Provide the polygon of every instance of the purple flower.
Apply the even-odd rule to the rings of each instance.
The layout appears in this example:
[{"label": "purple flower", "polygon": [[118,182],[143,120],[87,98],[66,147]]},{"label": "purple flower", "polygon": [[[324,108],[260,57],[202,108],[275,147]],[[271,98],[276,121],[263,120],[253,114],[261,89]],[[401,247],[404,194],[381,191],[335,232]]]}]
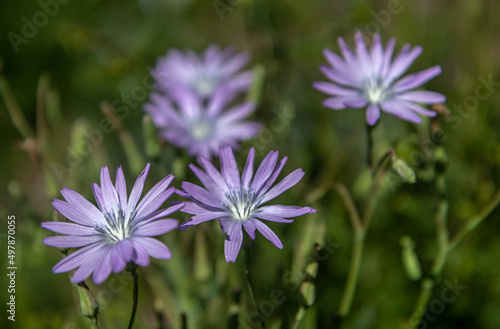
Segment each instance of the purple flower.
[{"label": "purple flower", "polygon": [[412,48],[407,43],[397,56],[392,60],[395,43],[395,39],[390,39],[384,52],[379,35],[374,35],[371,50],[369,52],[360,32],[356,32],[356,55],[351,51],[342,38],[337,39],[344,59],[327,49],[323,53],[331,66],[324,66],[320,68],[323,73],[332,82],[317,82],[313,84],[315,88],[331,96],[323,102],[324,106],[337,110],[348,108],[359,108],[367,106],[366,111],[366,118],[369,125],[374,125],[379,119],[381,110],[402,119],[418,124],[423,121],[417,113],[427,116],[434,117],[436,113],[422,107],[416,103],[429,104],[443,103],[447,99],[444,95],[430,91],[417,91],[413,90],[441,73],[441,66],[435,66],[419,72],[401,77],[423,50],[418,46]]},{"label": "purple flower", "polygon": [[186,148],[190,156],[203,156],[208,158],[217,153],[219,147],[229,145],[236,148],[239,142],[256,136],[262,126],[258,122],[244,121],[255,109],[255,105],[250,101],[227,108],[234,95],[228,93],[220,89],[204,102],[200,97],[187,90],[180,90],[170,99],[158,93],[151,94],[151,103],[145,104],[144,110],[151,115],[154,123],[159,129],[159,133],[163,138],[179,148]]},{"label": "purple flower", "polygon": [[252,75],[251,71],[239,71],[249,62],[249,57],[247,53],[236,53],[231,47],[221,50],[218,46],[212,45],[206,50],[202,56],[197,55],[192,51],[183,52],[177,49],[171,50],[163,57],[159,59],[156,66],[152,72],[153,76],[162,78],[157,80],[159,89],[164,91],[169,94],[178,90],[179,88],[191,90],[204,97],[210,96],[216,89],[221,88],[229,92],[238,92],[247,90],[252,80]]},{"label": "purple flower", "polygon": [[78,268],[70,279],[76,283],[83,281],[93,273],[93,281],[97,284],[101,284],[112,272],[121,272],[129,261],[141,266],[148,266],[150,256],[159,259],[168,259],[172,256],[170,250],[160,241],[150,237],[161,235],[176,228],[178,224],[178,220],[163,218],[180,209],[183,205],[177,205],[166,209],[158,210],[161,205],[172,195],[175,189],[167,187],[175,177],[171,174],[160,181],[139,201],[150,166],[149,163],[138,177],[128,199],[125,179],[121,166],[117,169],[115,185],[112,184],[107,166],[101,169],[101,186],[94,183],[92,187],[98,208],[78,193],[68,188],[64,188],[61,192],[66,201],[54,199],[52,203],[56,210],[72,222],[43,222],[41,227],[66,236],[53,236],[43,239],[44,244],[55,247],[64,248],[82,248],[77,250],[65,257],[54,266],[53,273],[59,273],[66,272]]},{"label": "purple flower", "polygon": [[317,211],[309,207],[303,207],[279,205],[263,205],[298,183],[305,173],[300,168],[294,171],[273,187],[271,187],[280,173],[287,160],[285,156],[277,166],[278,151],[271,151],[264,159],[254,175],[253,170],[255,149],[251,148],[241,178],[231,147],[220,148],[221,173],[205,158],[201,156],[201,162],[205,172],[191,163],[190,168],[206,188],[187,182],[182,183],[183,191],[176,191],[181,195],[192,200],[194,202],[184,202],[185,207],[181,210],[194,216],[180,225],[178,229],[182,230],[209,220],[218,219],[223,233],[227,233],[225,241],[225,257],[227,262],[235,262],[241,246],[243,238],[242,227],[254,240],[256,229],[275,246],[281,249],[283,245],[277,235],[265,224],[261,220],[284,223],[290,223],[294,221],[288,219]]}]

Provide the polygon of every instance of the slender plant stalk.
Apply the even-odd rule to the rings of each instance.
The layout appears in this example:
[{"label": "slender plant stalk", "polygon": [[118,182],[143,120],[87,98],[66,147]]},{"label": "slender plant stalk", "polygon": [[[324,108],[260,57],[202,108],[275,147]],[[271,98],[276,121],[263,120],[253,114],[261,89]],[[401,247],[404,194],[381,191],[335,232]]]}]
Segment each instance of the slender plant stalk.
[{"label": "slender plant stalk", "polygon": [[373,126],[369,125],[366,126],[367,130],[367,164],[368,168],[372,169],[373,165],[373,139],[372,134],[373,130]]},{"label": "slender plant stalk", "polygon": [[343,294],[339,308],[338,312],[341,317],[345,317],[349,314],[356,289],[357,284],[359,276],[359,272],[363,256],[364,234],[355,234],[355,238],[347,281]]},{"label": "slender plant stalk", "polygon": [[372,189],[368,197],[367,205],[361,220],[354,204],[352,198],[346,188],[342,184],[334,183],[333,187],[341,196],[345,205],[348,210],[350,219],[353,226],[353,248],[347,280],[341,300],[338,313],[341,318],[346,317],[350,311],[356,290],[361,264],[363,258],[364,242],[365,237],[369,228],[377,200],[380,188],[388,166],[387,163],[393,160],[395,156],[395,152],[391,149],[383,155],[373,170],[374,180]]},{"label": "slender plant stalk", "polygon": [[250,250],[250,245],[243,249],[245,249],[245,275],[248,288],[250,296],[252,303],[258,314],[258,315],[262,328],[265,328],[265,324],[261,313],[258,307],[257,301],[255,295],[253,282],[251,278],[251,271]]},{"label": "slender plant stalk", "polygon": [[477,215],[472,217],[468,222],[468,224],[463,227],[454,237],[449,244],[449,251],[453,250],[457,245],[460,242],[481,223],[500,203],[500,190],[495,194],[490,201]]},{"label": "slender plant stalk", "polygon": [[133,278],[134,287],[133,288],[133,297],[132,295],[133,301],[133,305],[130,319],[128,327],[128,329],[131,329],[133,325],[137,308],[138,298],[138,275],[135,269],[131,271],[130,272]]}]

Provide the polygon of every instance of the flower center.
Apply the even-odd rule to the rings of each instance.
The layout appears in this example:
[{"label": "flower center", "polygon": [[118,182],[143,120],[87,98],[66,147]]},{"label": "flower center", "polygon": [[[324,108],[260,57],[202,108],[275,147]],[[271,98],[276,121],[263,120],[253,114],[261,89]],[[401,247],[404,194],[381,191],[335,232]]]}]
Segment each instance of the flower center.
[{"label": "flower center", "polygon": [[194,139],[199,141],[204,140],[211,136],[214,130],[214,126],[213,123],[205,118],[202,117],[197,119],[190,122],[189,126],[189,130],[191,134],[191,135]]},{"label": "flower center", "polygon": [[389,95],[389,91],[384,82],[382,78],[378,76],[372,76],[365,81],[364,86],[364,95],[372,104],[376,104],[380,103],[386,99]]},{"label": "flower center", "polygon": [[129,237],[131,234],[130,220],[127,220],[123,211],[119,210],[118,214],[116,213],[103,213],[107,223],[107,226],[96,227],[96,230],[107,237],[109,241],[115,243]]},{"label": "flower center", "polygon": [[255,191],[253,190],[243,189],[239,187],[231,191],[224,193],[229,201],[229,204],[224,204],[224,207],[232,214],[233,220],[238,221],[246,221],[253,214],[256,207],[255,196]]},{"label": "flower center", "polygon": [[203,96],[207,96],[211,94],[213,91],[216,84],[216,82],[214,78],[206,76],[199,76],[194,79],[191,84],[194,90],[199,94]]}]

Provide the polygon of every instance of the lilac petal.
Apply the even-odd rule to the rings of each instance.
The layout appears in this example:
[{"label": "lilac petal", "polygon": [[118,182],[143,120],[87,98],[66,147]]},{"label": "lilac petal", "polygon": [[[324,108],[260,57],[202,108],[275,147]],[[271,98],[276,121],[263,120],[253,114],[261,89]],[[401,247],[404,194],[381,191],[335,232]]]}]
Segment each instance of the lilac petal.
[{"label": "lilac petal", "polygon": [[110,254],[110,263],[112,270],[116,273],[120,272],[126,267],[127,263],[121,253],[120,247],[117,246],[117,245],[113,245],[115,246],[112,246],[109,252]]},{"label": "lilac petal", "polygon": [[262,213],[267,214],[279,216],[285,218],[295,217],[310,213],[314,211],[314,209],[307,207],[303,207],[284,205],[271,205],[267,206],[263,206],[259,208],[259,212],[258,214]]},{"label": "lilac petal", "polygon": [[[190,197],[189,193],[186,192],[182,190],[177,189],[176,188],[175,193],[178,195],[185,198],[190,198]],[[172,203],[176,201],[172,201],[171,204],[174,204]]]},{"label": "lilac petal", "polygon": [[236,121],[241,120],[247,117],[252,113],[255,111],[256,107],[254,103],[252,102],[247,102],[242,104],[238,105],[233,108],[227,110],[225,114],[221,115],[219,119],[222,123],[230,123]]},{"label": "lilac petal", "polygon": [[363,99],[362,96],[356,96],[349,98],[344,96],[340,96],[338,97],[334,97],[328,98],[322,102],[323,106],[330,108],[334,110],[342,110],[346,108],[346,102],[352,101],[359,100]]},{"label": "lilac petal", "polygon": [[189,182],[182,182],[181,186],[185,191],[189,193],[190,199],[194,199],[199,202],[207,205],[214,208],[220,208],[219,200],[212,194],[208,191],[201,187],[196,185]]},{"label": "lilac petal", "polygon": [[226,262],[235,262],[235,261],[240,250],[243,238],[242,229],[241,224],[237,222],[233,222],[227,229],[227,233],[224,246],[225,256]]},{"label": "lilac petal", "polygon": [[134,240],[135,245],[141,245],[151,257],[158,259],[170,259],[172,254],[168,247],[157,239],[146,237]]},{"label": "lilac petal", "polygon": [[256,227],[252,219],[248,219],[248,220],[242,222],[242,224],[245,230],[252,240],[256,239],[255,238],[255,235]]},{"label": "lilac petal", "polygon": [[87,258],[75,272],[71,278],[72,283],[78,283],[83,281],[88,278],[95,269],[98,264],[100,259],[104,258],[107,251],[106,245],[102,244],[99,249],[95,250],[92,254],[88,254]]},{"label": "lilac petal", "polygon": [[67,202],[77,207],[81,212],[85,214],[85,219],[86,217],[85,223],[90,224],[105,224],[106,222],[104,217],[101,211],[93,204],[78,193],[66,187],[61,190],[61,193]]},{"label": "lilac petal", "polygon": [[135,252],[132,244],[129,239],[125,239],[118,241],[115,246],[115,248],[117,248],[119,254],[124,261],[128,263],[128,262],[132,261],[135,257]]},{"label": "lilac petal", "polygon": [[280,182],[272,188],[264,195],[260,201],[260,204],[263,204],[281,194],[285,191],[297,184],[305,174],[302,169],[297,169],[288,175]]},{"label": "lilac petal", "polygon": [[94,196],[99,208],[100,208],[103,213],[108,213],[111,211],[110,210],[106,208],[106,204],[101,188],[98,184],[94,183],[92,184],[92,188]]},{"label": "lilac petal", "polygon": [[314,82],[313,85],[314,88],[329,95],[336,96],[348,96],[359,95],[359,91],[356,90],[343,88],[335,84],[327,82]]},{"label": "lilac petal", "polygon": [[370,104],[367,109],[366,112],[366,119],[369,125],[372,126],[377,122],[380,116],[380,109],[378,104]]},{"label": "lilac petal", "polygon": [[369,73],[369,65],[371,65],[370,59],[365,42],[361,33],[361,32],[357,31],[355,34],[356,51],[358,56],[359,63],[359,67],[357,67],[365,73]]},{"label": "lilac petal", "polygon": [[228,189],[227,185],[219,171],[214,167],[206,157],[201,157],[200,160],[202,165],[206,172],[215,182],[220,187],[218,188],[224,190],[222,191],[227,191]]},{"label": "lilac petal", "polygon": [[223,193],[221,190],[220,186],[213,180],[211,176],[210,176],[204,172],[199,168],[193,164],[190,164],[189,167],[207,189],[207,190],[216,195],[218,199],[222,199],[220,198],[223,197]]},{"label": "lilac petal", "polygon": [[148,175],[148,174],[150,167],[150,163],[148,163],[145,168],[138,177],[135,182],[131,192],[130,195],[127,205],[128,211],[131,212],[135,209],[138,202],[141,196],[144,186],[145,180]]},{"label": "lilac petal", "polygon": [[106,210],[110,213],[117,213],[119,210],[119,204],[118,195],[112,182],[110,178],[109,170],[107,166],[101,168],[100,181],[101,179],[101,189],[103,198],[102,201]]},{"label": "lilac petal", "polygon": [[391,61],[395,46],[396,41],[395,38],[391,38],[387,43],[383,57],[383,62],[381,72],[382,77],[386,77],[390,69],[391,65]]},{"label": "lilac petal", "polygon": [[328,49],[324,49],[323,54],[326,59],[329,63],[331,65],[336,69],[343,70],[345,70],[346,62],[335,53]]},{"label": "lilac petal", "polygon": [[181,210],[183,212],[189,214],[194,214],[192,215],[208,212],[206,211],[210,211],[200,206],[194,202],[184,201],[181,203],[184,205]]},{"label": "lilac petal", "polygon": [[274,222],[287,223],[291,223],[295,220],[290,219],[286,219],[278,215],[266,213],[264,212],[259,212],[255,213],[251,216],[255,219],[261,219]]},{"label": "lilac petal", "polygon": [[102,240],[102,237],[98,235],[94,235],[90,236],[54,236],[48,237],[43,239],[43,243],[50,246],[61,248],[76,248],[85,246]]},{"label": "lilac petal", "polygon": [[232,150],[230,146],[223,147],[219,151],[220,154],[221,168],[222,175],[225,180],[227,185],[229,186],[238,188],[241,185],[239,173],[236,161]]},{"label": "lilac petal", "polygon": [[166,190],[158,194],[153,198],[148,200],[149,202],[144,203],[138,207],[136,212],[136,216],[133,222],[134,223],[141,221],[148,217],[160,207],[174,193],[175,189],[174,187],[171,187]]},{"label": "lilac petal", "polygon": [[244,188],[248,188],[250,184],[253,174],[254,161],[255,153],[255,149],[252,147],[249,152],[247,158],[242,174],[242,185]]},{"label": "lilac petal", "polygon": [[95,243],[84,247],[73,252],[61,260],[53,267],[52,271],[55,273],[60,273],[67,272],[76,268],[80,266],[84,262],[88,259],[89,255],[94,254],[97,250],[101,248],[104,243]]},{"label": "lilac petal", "polygon": [[77,236],[83,236],[96,234],[96,230],[92,227],[75,224],[66,222],[58,222],[52,221],[54,222],[42,222],[41,227],[52,231],[56,233],[63,234],[67,234]]},{"label": "lilac petal", "polygon": [[441,73],[441,66],[435,66],[425,70],[415,73],[408,75],[397,82],[392,86],[391,90],[395,93],[406,91],[417,87],[421,85],[430,80]]},{"label": "lilac petal", "polygon": [[435,117],[437,114],[438,113],[431,110],[426,109],[412,102],[405,101],[401,100],[398,101],[400,102],[405,105],[405,106],[418,113],[429,117]]},{"label": "lilac petal", "polygon": [[184,222],[179,226],[179,230],[183,230],[190,227],[201,223],[207,221],[222,217],[229,215],[225,212],[210,212],[208,213],[204,213],[196,215]]},{"label": "lilac petal", "polygon": [[209,103],[207,107],[207,114],[209,117],[213,117],[217,116],[234,97],[233,93],[228,93],[227,90],[220,88],[215,91],[209,101]]},{"label": "lilac petal", "polygon": [[116,192],[117,190],[120,206],[121,210],[126,210],[127,206],[127,190],[126,183],[123,171],[121,165],[117,170],[116,175],[115,184]]},{"label": "lilac petal", "polygon": [[341,50],[343,56],[347,63],[350,65],[356,60],[354,55],[350,48],[349,47],[345,42],[343,38],[339,37],[338,40],[338,44]]},{"label": "lilac petal", "polygon": [[271,175],[276,165],[277,160],[279,152],[275,151],[270,151],[267,155],[263,160],[260,165],[251,184],[251,189],[255,190],[259,190],[265,182]]},{"label": "lilac petal", "polygon": [[143,224],[138,224],[133,234],[139,236],[156,236],[164,234],[178,227],[178,221],[173,219],[163,219],[161,220],[157,220]]},{"label": "lilac petal", "polygon": [[357,97],[350,100],[346,100],[344,103],[344,105],[350,108],[360,108],[366,106],[368,102],[364,97]]},{"label": "lilac petal", "polygon": [[152,221],[158,219],[163,218],[184,208],[184,203],[179,201],[178,203],[170,206],[169,208],[158,210],[152,213],[146,217],[141,220],[141,223],[144,223]]},{"label": "lilac petal", "polygon": [[280,240],[276,234],[265,224],[258,220],[254,220],[254,223],[258,231],[276,247],[280,249],[284,248]]},{"label": "lilac petal", "polygon": [[[112,270],[111,265],[110,259],[111,253],[111,248],[108,247],[106,251],[104,253],[103,251],[104,255],[105,256],[101,257],[100,265],[99,263],[95,268],[92,279],[95,284],[98,285],[105,281],[109,276]],[[96,263],[100,261],[96,260]]]},{"label": "lilac petal", "polygon": [[89,221],[87,216],[88,212],[85,211],[85,208],[57,199],[54,199],[52,204],[57,211],[65,217],[70,220],[76,223],[87,226],[96,225],[96,222],[92,221]]},{"label": "lilac petal", "polygon": [[419,116],[405,106],[400,102],[394,101],[390,101],[386,102],[383,102],[381,105],[382,109],[386,112],[391,114],[397,117],[413,123],[419,124],[423,121],[422,120]]},{"label": "lilac petal", "polygon": [[392,81],[400,77],[403,73],[407,71],[410,66],[415,60],[422,52],[422,48],[420,46],[416,46],[408,53],[403,49],[398,55],[393,62],[387,77],[387,81]]},{"label": "lilac petal", "polygon": [[133,260],[132,261],[139,266],[145,267],[149,265],[150,261],[149,253],[147,251],[138,241],[140,239],[130,239],[131,243],[133,246],[135,252],[135,256]]},{"label": "lilac petal", "polygon": [[443,103],[447,100],[445,96],[436,92],[430,91],[411,91],[403,94],[398,95],[397,98],[403,100],[426,104],[436,104]]},{"label": "lilac petal", "polygon": [[[165,177],[152,187],[149,191],[143,198],[139,204],[138,204],[136,209],[137,213],[142,212],[147,212],[146,209],[154,208],[155,202],[157,202],[160,195],[165,196],[165,190],[170,191],[172,195],[175,189],[169,190],[167,189],[170,184],[175,177],[171,174]],[[151,211],[149,212],[155,211],[161,204]]]},{"label": "lilac petal", "polygon": [[345,68],[341,70],[342,69],[333,69],[329,67],[322,65],[321,67],[320,65],[320,70],[328,79],[333,81],[339,84],[347,86],[356,88],[359,87],[359,83],[353,78],[349,71]]},{"label": "lilac petal", "polygon": [[374,66],[373,71],[380,73],[382,69],[384,57],[383,49],[381,41],[380,35],[376,34],[373,37],[373,39],[371,51],[371,60]]},{"label": "lilac petal", "polygon": [[267,180],[264,186],[258,192],[257,199],[258,199],[267,192],[272,185],[275,181],[281,172],[283,168],[286,163],[288,158],[285,156],[280,162],[273,172],[271,176]]}]

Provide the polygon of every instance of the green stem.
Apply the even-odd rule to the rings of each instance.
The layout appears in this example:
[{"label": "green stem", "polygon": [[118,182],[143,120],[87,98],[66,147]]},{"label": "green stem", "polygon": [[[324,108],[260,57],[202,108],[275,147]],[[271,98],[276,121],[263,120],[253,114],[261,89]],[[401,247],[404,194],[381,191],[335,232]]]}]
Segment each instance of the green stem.
[{"label": "green stem", "polygon": [[423,280],[421,284],[421,288],[414,311],[410,319],[408,329],[413,329],[418,328],[421,319],[425,312],[425,310],[429,302],[432,295],[433,288],[435,283],[433,279],[429,278]]},{"label": "green stem", "polygon": [[460,242],[472,231],[497,207],[500,202],[500,189],[493,197],[487,205],[476,215],[471,218],[468,222],[468,224],[463,227],[454,237],[449,244],[448,250],[450,251],[454,249],[457,245]]},{"label": "green stem", "polygon": [[133,278],[134,287],[133,288],[133,297],[132,295],[133,301],[133,305],[130,319],[128,327],[128,329],[131,329],[133,325],[137,308],[138,298],[138,275],[135,269],[131,271],[130,272]]},{"label": "green stem", "polygon": [[373,168],[373,138],[372,136],[373,126],[367,125],[367,165],[370,170]]},{"label": "green stem", "polygon": [[258,314],[258,315],[262,328],[265,328],[265,323],[264,323],[262,315],[258,307],[257,301],[255,295],[253,282],[251,278],[251,271],[250,250],[250,246],[247,247],[243,249],[245,249],[245,275],[248,288],[250,296],[252,303]]},{"label": "green stem", "polygon": [[432,267],[431,271],[431,275],[435,278],[439,276],[446,262],[447,256],[449,251],[448,247],[449,241],[449,235],[447,227],[448,208],[449,208],[448,202],[445,198],[440,202],[436,217],[437,242],[438,248],[438,253]]},{"label": "green stem", "polygon": [[349,314],[351,307],[357,284],[363,254],[364,238],[364,233],[355,232],[355,238],[349,271],[346,286],[341,301],[338,312],[341,317],[345,317]]}]

